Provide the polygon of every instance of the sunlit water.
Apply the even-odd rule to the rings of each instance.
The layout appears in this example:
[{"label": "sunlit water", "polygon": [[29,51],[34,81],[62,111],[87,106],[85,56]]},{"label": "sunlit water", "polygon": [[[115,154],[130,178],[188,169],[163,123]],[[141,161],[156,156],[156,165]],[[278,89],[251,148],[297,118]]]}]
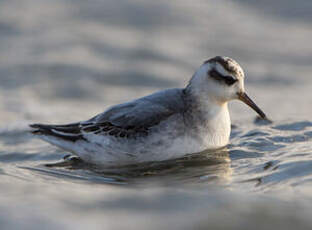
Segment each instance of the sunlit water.
[{"label": "sunlit water", "polygon": [[[312,197],[312,99],[311,95],[312,51],[310,40],[312,34],[309,9],[311,1],[274,1],[275,5],[248,1],[166,1],[76,1],[7,0],[1,2],[0,13],[0,215],[0,229],[66,229],[236,229],[270,229],[274,228],[291,229],[311,229]],[[164,88],[183,87],[203,60],[216,55],[232,56],[246,69],[246,89],[251,96],[273,121],[272,123],[257,120],[254,112],[239,102],[231,102],[232,131],[230,144],[225,148],[214,151],[207,151],[164,162],[153,162],[116,168],[103,168],[68,157],[68,153],[34,138],[28,131],[27,124],[33,122],[64,123],[88,119],[109,106],[142,96]]]}]

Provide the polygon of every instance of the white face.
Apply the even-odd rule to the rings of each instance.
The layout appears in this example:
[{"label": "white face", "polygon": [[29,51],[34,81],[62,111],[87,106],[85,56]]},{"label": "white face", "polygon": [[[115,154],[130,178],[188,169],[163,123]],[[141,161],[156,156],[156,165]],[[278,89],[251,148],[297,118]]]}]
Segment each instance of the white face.
[{"label": "white face", "polygon": [[207,61],[198,69],[193,77],[190,82],[190,87],[193,94],[197,96],[201,101],[210,101],[212,100],[217,103],[223,104],[229,101],[234,99],[238,99],[242,101],[256,111],[263,119],[267,119],[265,114],[262,111],[248,96],[245,92],[244,85],[244,73],[242,69],[237,62],[230,58],[217,56]]},{"label": "white face", "polygon": [[234,99],[238,99],[238,93],[244,92],[244,73],[241,67],[233,60],[229,59],[230,60],[227,64],[227,69],[221,64],[217,61],[207,61],[197,70],[191,82],[192,84],[197,86],[193,88],[200,94],[206,95],[210,98],[213,98],[221,103],[229,101]]}]

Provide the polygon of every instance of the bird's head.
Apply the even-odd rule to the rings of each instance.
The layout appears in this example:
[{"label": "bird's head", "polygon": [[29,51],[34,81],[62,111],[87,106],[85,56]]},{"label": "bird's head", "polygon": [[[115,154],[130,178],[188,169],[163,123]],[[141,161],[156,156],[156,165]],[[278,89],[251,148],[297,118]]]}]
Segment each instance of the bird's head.
[{"label": "bird's head", "polygon": [[242,101],[256,111],[262,118],[266,118],[266,115],[262,111],[247,95],[245,91],[244,84],[244,74],[243,70],[239,64],[231,58],[221,56],[217,56],[204,62],[196,72],[190,81],[188,88],[190,88],[193,93],[204,100],[207,99],[213,100],[217,103],[222,104],[234,99],[238,99]]}]

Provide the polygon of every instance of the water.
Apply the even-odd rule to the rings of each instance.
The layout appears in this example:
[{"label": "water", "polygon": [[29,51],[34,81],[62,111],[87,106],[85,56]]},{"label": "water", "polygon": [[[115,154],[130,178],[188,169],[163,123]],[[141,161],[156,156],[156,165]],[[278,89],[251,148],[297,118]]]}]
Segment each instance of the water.
[{"label": "water", "polygon": [[[85,229],[250,229],[310,229],[312,225],[311,217],[312,167],[311,75],[312,69],[311,22],[311,4],[309,0],[291,1],[275,1],[268,6],[267,1],[142,1],[96,1],[2,0],[0,4],[0,213],[1,229]],[[218,55],[234,57],[246,71],[246,88],[249,94],[274,122],[267,123],[256,120],[254,112],[240,102],[231,102],[230,107],[233,126],[230,146],[212,153],[208,151],[172,161],[134,165],[121,168],[104,169],[72,160],[62,160],[68,153],[34,138],[27,131],[27,124],[32,122],[63,123],[88,119],[111,105],[139,97],[164,88],[184,86],[197,67],[206,59]],[[57,166],[49,167],[45,164],[61,163]]]}]

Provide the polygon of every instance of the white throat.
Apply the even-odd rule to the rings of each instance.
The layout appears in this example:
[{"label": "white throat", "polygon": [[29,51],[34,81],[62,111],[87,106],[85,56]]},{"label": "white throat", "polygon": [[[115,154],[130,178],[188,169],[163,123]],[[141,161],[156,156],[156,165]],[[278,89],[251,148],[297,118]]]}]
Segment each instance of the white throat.
[{"label": "white throat", "polygon": [[200,151],[207,149],[225,146],[229,140],[231,128],[231,124],[229,112],[227,102],[220,102],[213,97],[206,95],[196,94],[196,91],[190,90],[190,97],[192,98],[189,104],[190,109],[190,113],[187,115],[191,117],[193,125],[195,124],[194,130],[199,141]]}]

